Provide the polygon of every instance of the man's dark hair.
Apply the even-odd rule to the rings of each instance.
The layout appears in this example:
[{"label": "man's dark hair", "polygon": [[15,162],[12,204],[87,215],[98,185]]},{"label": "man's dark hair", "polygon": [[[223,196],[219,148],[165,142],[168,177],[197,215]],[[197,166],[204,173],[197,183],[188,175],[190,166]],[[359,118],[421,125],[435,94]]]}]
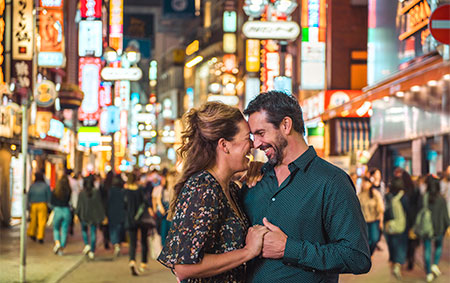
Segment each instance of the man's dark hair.
[{"label": "man's dark hair", "polygon": [[267,114],[267,118],[269,123],[273,124],[276,129],[278,129],[282,121],[285,117],[290,117],[293,122],[293,127],[295,131],[303,135],[305,134],[304,123],[302,116],[302,110],[296,98],[291,95],[284,92],[272,90],[258,95],[252,100],[244,111],[244,114],[248,116],[256,112],[264,110]]}]

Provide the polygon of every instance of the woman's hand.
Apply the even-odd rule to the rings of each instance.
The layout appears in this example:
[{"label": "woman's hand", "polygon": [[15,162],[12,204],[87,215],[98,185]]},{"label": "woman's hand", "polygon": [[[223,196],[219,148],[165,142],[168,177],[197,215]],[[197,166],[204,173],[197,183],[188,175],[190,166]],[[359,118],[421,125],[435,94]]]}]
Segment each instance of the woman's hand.
[{"label": "woman's hand", "polygon": [[260,225],[253,225],[255,226],[249,228],[246,239],[246,246],[243,248],[248,251],[251,258],[258,256],[261,252],[263,245],[263,239],[265,234],[270,231],[264,226]]}]

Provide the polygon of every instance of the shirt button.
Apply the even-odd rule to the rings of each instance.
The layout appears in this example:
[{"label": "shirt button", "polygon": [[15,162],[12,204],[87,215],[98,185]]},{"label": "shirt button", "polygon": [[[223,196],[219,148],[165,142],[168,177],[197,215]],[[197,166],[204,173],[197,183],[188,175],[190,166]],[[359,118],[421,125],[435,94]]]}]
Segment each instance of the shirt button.
[{"label": "shirt button", "polygon": [[275,200],[275,198],[270,199],[272,200],[273,203]]}]

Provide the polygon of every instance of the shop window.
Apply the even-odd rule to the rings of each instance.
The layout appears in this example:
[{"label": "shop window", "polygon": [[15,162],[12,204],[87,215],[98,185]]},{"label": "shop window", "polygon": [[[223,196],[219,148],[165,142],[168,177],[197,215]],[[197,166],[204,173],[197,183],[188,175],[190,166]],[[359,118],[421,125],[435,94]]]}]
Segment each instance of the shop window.
[{"label": "shop window", "polygon": [[367,84],[367,52],[365,51],[352,51],[351,54],[351,68],[350,72],[351,76],[351,89],[354,90],[359,90],[366,86]]}]

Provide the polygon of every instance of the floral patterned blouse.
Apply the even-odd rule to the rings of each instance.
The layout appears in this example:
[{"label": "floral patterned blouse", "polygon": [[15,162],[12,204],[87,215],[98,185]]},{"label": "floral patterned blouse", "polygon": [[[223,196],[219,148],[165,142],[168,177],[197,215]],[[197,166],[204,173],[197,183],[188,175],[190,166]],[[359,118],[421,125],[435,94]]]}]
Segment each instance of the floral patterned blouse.
[{"label": "floral patterned blouse", "polygon": [[[230,193],[244,219],[240,218],[234,211],[228,201],[218,181],[207,171],[202,171],[190,177],[185,184],[180,193],[171,227],[167,237],[166,243],[157,260],[171,269],[176,264],[195,264],[200,262],[205,254],[220,254],[242,248],[245,244],[246,232],[249,226],[248,221],[240,207],[237,195],[239,188],[233,181],[229,185]],[[190,283],[217,282],[245,282],[245,264],[223,273],[209,278],[191,278],[181,281]]]}]

